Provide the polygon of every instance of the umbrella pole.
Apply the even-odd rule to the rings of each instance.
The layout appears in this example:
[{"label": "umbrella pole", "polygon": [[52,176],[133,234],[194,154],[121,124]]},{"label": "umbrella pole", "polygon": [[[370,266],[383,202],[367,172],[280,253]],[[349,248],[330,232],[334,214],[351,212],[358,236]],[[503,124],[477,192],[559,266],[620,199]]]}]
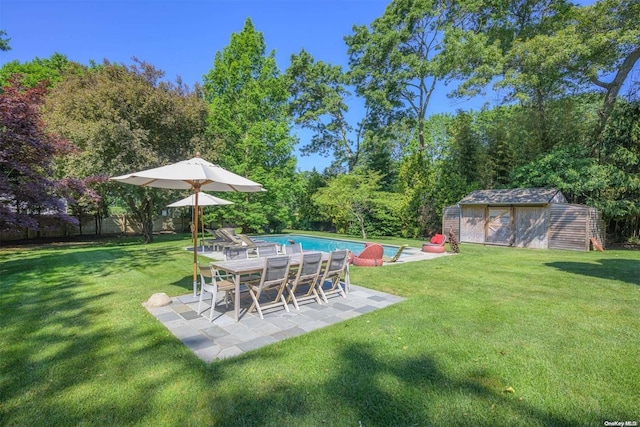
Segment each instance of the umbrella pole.
[{"label": "umbrella pole", "polygon": [[198,249],[197,245],[198,227],[198,194],[200,189],[198,184],[195,188],[195,204],[193,212],[194,212],[194,220],[192,234],[194,252],[193,271],[193,296],[196,297],[197,295],[197,253]]},{"label": "umbrella pole", "polygon": [[206,252],[205,248],[205,244],[204,225],[203,210],[204,206],[203,206],[201,207],[200,208],[200,213],[201,233],[201,242],[203,246],[203,252]]}]

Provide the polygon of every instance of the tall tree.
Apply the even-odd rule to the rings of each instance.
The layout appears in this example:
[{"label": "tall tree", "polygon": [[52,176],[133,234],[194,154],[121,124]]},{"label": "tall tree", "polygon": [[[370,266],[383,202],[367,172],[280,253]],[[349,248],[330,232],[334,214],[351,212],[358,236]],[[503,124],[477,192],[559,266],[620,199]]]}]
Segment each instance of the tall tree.
[{"label": "tall tree", "polygon": [[640,4],[633,0],[601,0],[589,6],[576,6],[564,0],[523,1],[513,0],[505,2],[481,2],[477,8],[465,10],[470,24],[447,33],[447,50],[456,71],[450,76],[466,80],[459,87],[458,94],[466,95],[477,93],[490,83],[500,90],[507,101],[517,100],[531,107],[539,130],[539,138],[546,151],[552,148],[553,133],[550,129],[548,103],[570,94],[596,90],[602,92],[602,106],[597,119],[593,121],[592,145],[596,153],[599,149],[607,122],[623,85],[640,58],[640,30],[637,23],[640,18]]},{"label": "tall tree", "polygon": [[577,69],[579,81],[591,83],[604,92],[602,105],[595,133],[596,144],[601,146],[596,148],[599,153],[605,137],[604,132],[617,100],[621,89],[640,58],[640,3],[634,0],[602,0],[581,10],[576,23],[557,35],[563,38],[566,32],[575,33],[576,45],[572,51],[576,53],[571,58],[570,67]]},{"label": "tall tree", "polygon": [[610,180],[610,185],[604,191],[597,193],[599,199],[596,204],[611,222],[611,229],[616,239],[627,238],[640,239],[640,99],[630,102],[618,102],[612,113],[603,140],[603,151],[602,156],[606,162],[607,171],[606,175]]},{"label": "tall tree", "polygon": [[15,78],[0,94],[0,140],[2,144],[0,148],[0,220],[0,229],[28,228],[38,230],[42,228],[43,213],[50,218],[55,218],[67,223],[76,224],[76,220],[67,215],[64,203],[59,191],[59,185],[54,179],[54,157],[70,149],[68,143],[62,139],[51,134],[45,129],[40,110],[46,90],[43,84],[30,89],[22,86]]},{"label": "tall tree", "polygon": [[355,126],[349,120],[348,115],[349,111],[348,104],[352,95],[349,88],[350,80],[348,74],[344,72],[340,66],[333,65],[320,61],[315,61],[309,53],[303,50],[299,54],[291,56],[291,63],[286,73],[292,98],[290,105],[296,124],[313,132],[310,142],[302,146],[302,153],[317,153],[327,156],[333,153],[334,161],[334,169],[338,169],[344,164],[346,172],[351,172],[358,163],[367,119],[367,110],[361,119]]},{"label": "tall tree", "polygon": [[328,178],[319,173],[315,168],[312,171],[300,173],[304,183],[303,190],[295,195],[296,207],[297,207],[296,216],[296,220],[293,225],[296,228],[304,230],[317,230],[326,231],[330,229],[330,222],[326,220],[323,216],[319,214],[317,207],[313,204],[312,197],[319,189],[326,186]]},{"label": "tall tree", "polygon": [[213,67],[204,78],[205,98],[209,106],[209,117],[207,130],[212,142],[204,148],[204,153],[218,158],[222,165],[236,173],[262,184],[268,191],[264,193],[249,193],[228,196],[237,203],[224,210],[224,219],[246,231],[280,230],[291,221],[291,210],[287,207],[300,185],[295,176],[296,159],[293,155],[295,140],[291,135],[291,121],[287,102],[290,96],[287,87],[287,80],[279,73],[273,51],[267,55],[263,35],[255,29],[249,18],[241,32],[232,34],[229,45],[216,54]]},{"label": "tall tree", "polygon": [[426,141],[424,133],[424,124],[430,99],[442,74],[438,56],[442,49],[442,35],[448,25],[447,2],[435,0],[394,0],[389,5],[381,17],[375,19],[370,26],[355,26],[353,35],[345,37],[350,57],[350,73],[359,95],[363,96],[374,117],[384,123],[394,122],[402,118],[412,123],[417,136],[420,152],[425,149]]},{"label": "tall tree", "polygon": [[358,95],[362,96],[370,113],[370,122],[375,123],[374,129],[388,129],[390,134],[403,135],[405,149],[400,168],[399,187],[405,196],[404,233],[410,236],[423,236],[433,228],[434,219],[439,216],[429,189],[433,187],[434,173],[434,149],[429,146],[431,139],[427,125],[427,116],[431,99],[439,83],[448,76],[451,66],[447,61],[444,42],[446,33],[452,28],[462,25],[460,14],[455,13],[458,5],[475,2],[460,2],[456,4],[438,0],[394,0],[387,7],[383,15],[373,21],[369,27],[355,26],[352,35],[345,37],[348,48],[350,69],[349,73]]},{"label": "tall tree", "polygon": [[[79,73],[69,75],[53,88],[46,104],[46,119],[49,127],[77,144],[79,151],[66,162],[60,165],[60,176],[71,178],[108,177],[159,166],[193,157],[198,147],[204,146],[203,142],[207,110],[200,96],[183,85],[162,81],[163,72],[147,63],[135,60],[134,65],[128,66],[106,62]],[[114,183],[102,188],[111,201],[123,201],[136,220],[142,225],[145,242],[153,241],[153,219],[166,204],[177,195],[162,189],[151,189]]]},{"label": "tall tree", "polygon": [[11,48],[9,44],[10,38],[6,37],[7,35],[6,31],[4,30],[0,30],[0,51],[6,51],[11,50]]}]

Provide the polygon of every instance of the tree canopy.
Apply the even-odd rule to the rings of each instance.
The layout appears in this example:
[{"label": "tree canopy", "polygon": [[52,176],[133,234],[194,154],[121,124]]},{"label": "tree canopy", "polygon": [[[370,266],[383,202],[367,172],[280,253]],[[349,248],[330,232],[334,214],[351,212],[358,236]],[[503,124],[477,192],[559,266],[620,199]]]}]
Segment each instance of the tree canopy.
[{"label": "tree canopy", "polygon": [[[71,140],[77,148],[53,156],[42,170],[44,193],[66,199],[68,213],[104,215],[108,205],[126,206],[145,227],[145,234],[151,239],[151,221],[173,193],[105,183],[105,177],[165,164],[193,156],[198,149],[207,159],[263,185],[269,191],[259,194],[228,194],[236,204],[206,215],[209,222],[254,232],[277,231],[290,226],[338,230],[368,236],[387,234],[421,237],[440,231],[442,210],[475,189],[555,185],[570,201],[599,207],[615,238],[640,238],[638,125],[640,118],[637,71],[640,55],[640,2],[629,0],[603,0],[581,7],[566,0],[488,1],[391,0],[382,14],[367,25],[356,26],[345,38],[348,66],[318,61],[305,49],[291,56],[287,71],[280,73],[273,50],[268,52],[264,36],[248,18],[240,32],[232,34],[228,45],[214,56],[213,67],[204,75],[202,88],[163,81],[163,73],[140,60],[129,66],[110,63],[79,65],[58,54],[24,63],[13,61],[0,67],[0,83],[10,89],[3,105],[18,105],[31,87],[42,95],[25,116],[5,107],[10,114],[3,118],[3,141],[21,141],[19,126],[32,130],[38,142],[56,146],[55,141]],[[301,154],[317,153],[332,158],[331,166],[322,171],[296,173],[296,126],[312,133],[300,143]],[[11,186],[18,169],[6,156],[2,178],[4,197],[16,206],[4,213],[48,208],[35,204],[20,205]],[[460,110],[446,114],[431,114],[435,92],[444,91],[460,100]],[[486,101],[478,112],[468,107],[464,100],[477,95]],[[7,33],[0,30],[0,49],[8,49]],[[19,90],[13,82],[18,74],[22,82]],[[52,89],[45,96],[44,85]]]},{"label": "tree canopy", "polygon": [[[105,178],[159,166],[193,157],[198,147],[203,146],[206,115],[206,107],[198,95],[182,85],[169,83],[159,80],[164,74],[148,63],[137,61],[134,65],[126,66],[105,61],[102,65],[85,69],[82,73],[70,74],[53,88],[46,104],[46,119],[50,128],[77,144],[79,150],[59,165],[59,173],[64,176],[81,178],[100,177]],[[152,241],[152,220],[167,203],[178,195],[167,191],[143,188],[116,183],[101,186],[102,195],[109,198],[111,205],[122,201],[143,227],[146,241]]]},{"label": "tree canopy", "polygon": [[274,52],[267,54],[263,35],[255,29],[250,19],[247,19],[241,32],[232,34],[229,45],[216,54],[213,67],[204,78],[204,94],[209,107],[207,132],[210,142],[203,148],[203,152],[218,159],[223,166],[240,175],[262,184],[269,191],[258,194],[228,195],[236,204],[219,213],[218,220],[232,223],[247,231],[278,231],[291,221],[292,213],[289,204],[300,185],[295,175],[296,160],[292,153],[296,141],[291,134],[291,119],[287,102],[289,98],[286,79],[280,74],[276,64]]}]

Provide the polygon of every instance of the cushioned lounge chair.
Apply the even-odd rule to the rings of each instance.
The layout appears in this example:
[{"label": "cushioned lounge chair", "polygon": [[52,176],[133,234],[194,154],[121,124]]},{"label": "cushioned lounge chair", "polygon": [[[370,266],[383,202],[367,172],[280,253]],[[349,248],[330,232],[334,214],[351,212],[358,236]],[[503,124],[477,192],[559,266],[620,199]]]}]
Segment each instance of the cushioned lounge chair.
[{"label": "cushioned lounge chair", "polygon": [[423,243],[422,248],[422,252],[437,253],[444,253],[446,249],[445,248],[446,236],[443,234],[436,234],[431,238],[430,242]]},{"label": "cushioned lounge chair", "polygon": [[204,243],[208,246],[211,246],[215,250],[221,250],[224,246],[224,245],[229,243],[227,239],[223,238],[218,235],[217,230],[204,229],[214,237],[208,237],[204,239]]},{"label": "cushioned lounge chair", "polygon": [[244,234],[242,234],[238,233],[234,235],[248,246],[252,247],[269,244],[271,243],[261,239],[257,239]]},{"label": "cushioned lounge chair", "polygon": [[235,232],[231,229],[227,228],[223,228],[218,230],[218,234],[222,237],[226,239],[231,244],[237,246],[243,246],[243,242],[239,237],[235,235]]},{"label": "cushioned lounge chair", "polygon": [[383,258],[384,248],[379,244],[368,244],[365,248],[360,254],[353,256],[351,263],[357,266],[381,266],[383,263]]}]

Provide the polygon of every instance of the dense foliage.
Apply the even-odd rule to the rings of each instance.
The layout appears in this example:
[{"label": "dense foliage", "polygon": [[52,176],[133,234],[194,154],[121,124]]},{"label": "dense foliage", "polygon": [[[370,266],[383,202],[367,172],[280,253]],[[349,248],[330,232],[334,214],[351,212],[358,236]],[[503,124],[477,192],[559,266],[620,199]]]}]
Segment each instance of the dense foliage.
[{"label": "dense foliage", "polygon": [[228,169],[263,185],[267,192],[224,196],[236,203],[208,216],[208,221],[225,222],[242,228],[244,232],[278,232],[291,223],[293,215],[290,202],[300,187],[295,171],[296,160],[293,154],[295,140],[291,133],[291,119],[288,113],[289,94],[285,78],[281,76],[276,64],[274,52],[267,54],[263,36],[253,26],[248,18],[242,31],[232,35],[229,45],[216,54],[213,67],[204,78],[204,90],[209,109],[207,132],[209,143],[203,149],[203,153],[209,153],[217,158]]},{"label": "dense foliage", "polygon": [[173,84],[161,81],[162,72],[142,61],[130,67],[106,62],[100,65],[88,68],[83,72],[69,75],[52,89],[47,101],[46,110],[47,121],[50,127],[78,145],[79,150],[59,165],[59,173],[64,176],[76,178],[93,177],[102,195],[108,199],[107,205],[124,204],[142,227],[146,241],[152,241],[152,221],[167,204],[179,198],[175,192],[114,183],[105,184],[104,180],[108,177],[146,169],[193,157],[197,147],[201,145],[205,125],[206,107],[197,94],[180,84]]},{"label": "dense foliage", "polygon": [[[192,89],[162,81],[162,72],[141,61],[130,67],[107,63],[87,67],[72,63],[60,54],[22,64],[13,61],[0,68],[0,81],[4,86],[16,72],[29,87],[44,81],[53,89],[47,97],[45,115],[48,131],[60,134],[78,146],[79,150],[58,158],[46,179],[67,181],[67,192],[61,192],[73,214],[106,215],[108,206],[123,205],[142,224],[149,240],[151,221],[174,195],[170,192],[101,184],[105,177],[188,158],[199,149],[205,158],[264,185],[266,193],[229,195],[236,205],[209,211],[205,220],[212,225],[232,225],[248,232],[278,231],[291,226],[303,229],[338,230],[363,236],[398,235],[421,238],[440,230],[442,210],[475,189],[522,187],[558,187],[572,203],[583,203],[598,207],[608,223],[610,239],[640,239],[640,148],[639,139],[640,105],[637,66],[640,59],[640,3],[629,0],[601,0],[589,6],[577,6],[564,0],[490,2],[422,0],[392,0],[381,16],[345,36],[348,67],[317,61],[305,50],[291,57],[289,68],[281,73],[262,35],[248,18],[241,32],[232,35],[228,46],[216,54],[212,69],[205,75],[203,88]],[[296,172],[294,124],[312,133],[308,140],[301,141],[301,154],[317,153],[332,158],[326,170]],[[432,95],[448,87],[449,96],[461,98],[461,109],[454,114],[430,114]],[[487,103],[478,111],[462,107],[467,96],[481,96]],[[103,199],[88,197],[83,185],[92,187]],[[0,48],[8,48],[6,34],[0,30]],[[37,138],[47,139],[49,134],[42,130]],[[24,212],[39,209],[36,202]]]},{"label": "dense foliage", "polygon": [[22,86],[18,79],[13,79],[10,83],[0,94],[0,160],[0,229],[28,228],[38,230],[46,227],[49,219],[49,226],[61,225],[59,221],[66,223],[77,224],[76,220],[67,215],[64,202],[61,196],[62,184],[53,179],[54,157],[67,151],[71,148],[66,141],[47,132],[41,117],[40,108],[47,88],[42,84],[30,89]]}]

